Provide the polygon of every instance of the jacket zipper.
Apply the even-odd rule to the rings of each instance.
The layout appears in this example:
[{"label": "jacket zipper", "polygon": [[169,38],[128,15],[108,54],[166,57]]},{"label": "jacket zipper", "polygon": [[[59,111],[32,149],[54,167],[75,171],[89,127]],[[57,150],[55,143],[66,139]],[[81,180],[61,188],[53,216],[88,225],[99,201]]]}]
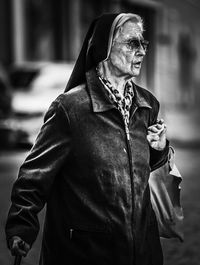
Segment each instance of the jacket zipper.
[{"label": "jacket zipper", "polygon": [[132,261],[135,253],[135,234],[133,229],[134,221],[134,189],[133,178],[132,161],[132,156],[130,144],[130,136],[129,129],[127,130],[126,128],[126,138],[128,153],[130,169],[131,188],[132,206],[131,223],[131,227],[133,242],[133,252]]},{"label": "jacket zipper", "polygon": [[[129,128],[125,122],[124,122],[126,137],[126,142],[127,146],[128,154],[130,169],[131,188],[132,196],[132,207],[131,224],[132,229],[133,247],[133,252],[132,261],[135,254],[135,233],[133,228],[134,222],[134,192],[133,175],[133,168],[132,155],[130,143],[130,133]],[[137,105],[131,115],[131,117],[132,117],[138,108]]]}]

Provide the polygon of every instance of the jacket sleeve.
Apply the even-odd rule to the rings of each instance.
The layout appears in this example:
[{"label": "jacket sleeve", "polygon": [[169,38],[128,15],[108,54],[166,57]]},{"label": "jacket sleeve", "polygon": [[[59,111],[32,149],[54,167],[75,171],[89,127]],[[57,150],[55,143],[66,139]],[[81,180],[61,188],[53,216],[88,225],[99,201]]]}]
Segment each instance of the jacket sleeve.
[{"label": "jacket sleeve", "polygon": [[[155,149],[153,149],[150,145],[150,165],[151,171],[153,171],[162,166],[166,163],[168,159],[169,149],[169,142],[167,139],[166,143],[166,147],[163,150],[159,151]],[[159,103],[156,99],[156,103],[153,108],[150,124],[151,125],[155,124],[157,120],[159,111]]]},{"label": "jacket sleeve", "polygon": [[61,168],[64,161],[69,154],[71,145],[70,136],[69,119],[60,101],[62,94],[52,103],[44,118],[44,123],[33,147],[19,171],[18,179],[14,183],[11,196],[11,201],[12,203],[8,215],[6,226],[6,233],[7,241],[13,236],[19,236],[26,242],[31,245],[32,245],[36,238],[39,230],[39,223],[37,215],[40,210],[44,207],[49,195],[56,176]]}]

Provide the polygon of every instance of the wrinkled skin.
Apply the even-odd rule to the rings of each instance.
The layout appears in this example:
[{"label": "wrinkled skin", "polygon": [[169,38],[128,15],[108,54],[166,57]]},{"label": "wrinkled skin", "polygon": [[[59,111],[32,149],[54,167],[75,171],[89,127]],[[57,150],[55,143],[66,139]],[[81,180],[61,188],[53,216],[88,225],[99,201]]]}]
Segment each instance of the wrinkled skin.
[{"label": "wrinkled skin", "polygon": [[[141,39],[143,39],[142,33],[142,29],[140,25],[130,21],[127,21],[122,28],[122,29],[114,41],[113,44],[110,56],[110,67],[112,75],[113,75],[119,78],[119,77],[123,77],[125,79],[134,77],[139,75],[141,67],[141,64],[146,53],[142,46],[141,45],[139,49],[133,49],[135,50],[130,49],[127,45],[122,43],[134,38]],[[135,63],[140,62],[140,64],[135,65],[137,64]]]}]

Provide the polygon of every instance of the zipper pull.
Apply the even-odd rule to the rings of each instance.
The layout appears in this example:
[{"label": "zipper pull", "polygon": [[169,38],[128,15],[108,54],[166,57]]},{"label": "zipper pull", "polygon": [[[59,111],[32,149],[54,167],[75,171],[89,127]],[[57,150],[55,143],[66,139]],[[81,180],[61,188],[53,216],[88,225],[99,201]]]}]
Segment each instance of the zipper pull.
[{"label": "zipper pull", "polygon": [[129,129],[127,125],[125,125],[125,129],[128,142],[130,139],[130,134]]},{"label": "zipper pull", "polygon": [[72,239],[73,233],[73,229],[70,229],[69,233],[70,231],[70,241]]}]

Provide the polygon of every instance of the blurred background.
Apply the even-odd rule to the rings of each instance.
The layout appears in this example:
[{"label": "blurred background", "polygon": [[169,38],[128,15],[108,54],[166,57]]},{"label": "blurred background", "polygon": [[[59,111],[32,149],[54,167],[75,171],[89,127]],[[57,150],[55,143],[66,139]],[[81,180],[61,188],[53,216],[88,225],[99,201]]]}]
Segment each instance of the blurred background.
[{"label": "blurred background", "polygon": [[[58,0],[0,0],[0,7],[0,264],[5,265],[12,264],[13,260],[6,247],[4,231],[5,222],[10,200],[10,192],[20,166],[30,149],[42,123],[44,114],[52,100],[64,90],[91,20],[104,12],[130,12],[140,14],[143,18],[145,26],[145,38],[150,41],[150,47],[145,59],[140,77],[135,82],[153,92],[161,103],[160,117],[164,118],[168,128],[168,137],[176,150],[176,163],[183,176],[182,191],[182,200],[185,216],[184,230],[185,234],[185,242],[181,243],[176,240],[162,240],[165,259],[165,265],[200,265],[200,205],[200,180],[199,176],[200,168],[199,158],[200,152],[200,136],[199,132],[200,124],[200,47],[200,1],[195,0]],[[23,259],[22,264],[37,265],[41,240],[41,230],[38,238],[27,258]],[[43,223],[44,211],[40,214],[41,228]]]}]

